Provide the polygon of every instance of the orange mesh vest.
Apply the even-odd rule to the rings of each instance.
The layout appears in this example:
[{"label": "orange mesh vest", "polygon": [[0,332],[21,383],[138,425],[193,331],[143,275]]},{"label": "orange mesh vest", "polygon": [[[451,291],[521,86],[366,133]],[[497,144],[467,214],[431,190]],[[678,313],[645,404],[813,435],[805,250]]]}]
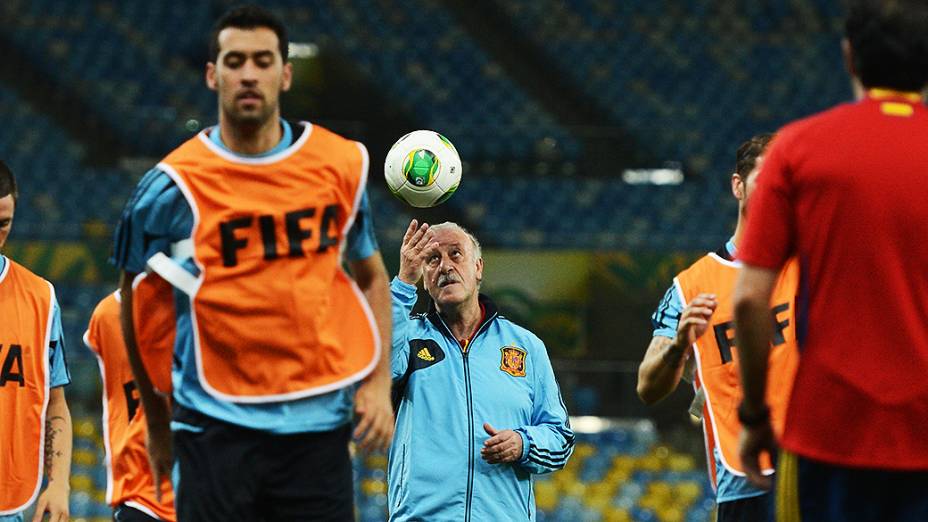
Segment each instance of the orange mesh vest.
[{"label": "orange mesh vest", "polygon": [[[708,403],[704,402],[701,409],[701,421],[704,433],[704,439],[706,451],[708,473],[713,491],[717,491],[717,475],[716,462],[713,456],[714,450],[716,446],[714,433],[712,430],[712,425],[709,419]],[[700,393],[702,386],[698,373],[694,376],[693,387],[695,393]]]},{"label": "orange mesh vest", "polygon": [[8,259],[0,276],[0,372],[0,409],[3,419],[0,426],[0,515],[14,514],[23,510],[36,499],[43,476],[44,456],[45,420],[50,392],[49,344],[51,335],[54,291],[51,284]]},{"label": "orange mesh vest", "polygon": [[336,390],[362,379],[374,368],[379,354],[379,339],[373,317],[361,292],[341,268],[341,249],[357,210],[366,178],[368,159],[364,147],[320,127],[306,124],[300,138],[284,152],[263,158],[242,159],[219,148],[203,132],[174,151],[158,166],[175,180],[193,209],[194,260],[202,273],[190,295],[199,382],[208,393],[221,400],[252,403],[291,400]]},{"label": "orange mesh vest", "polygon": [[133,282],[133,320],[137,347],[149,377],[155,389],[166,395],[170,395],[172,391],[171,371],[176,331],[176,318],[173,287],[167,282],[156,274],[140,273]]},{"label": "orange mesh vest", "polygon": [[156,501],[153,479],[149,466],[146,447],[146,422],[127,356],[120,323],[120,306],[118,294],[114,292],[99,303],[91,317],[84,339],[86,345],[97,355],[103,384],[103,411],[104,441],[106,449],[107,480],[106,501],[113,506],[125,503],[167,521],[176,521],[170,480],[164,481],[162,503]]},{"label": "orange mesh vest", "polygon": [[[710,253],[678,275],[674,281],[685,305],[701,293],[716,294],[718,304],[706,332],[694,345],[699,381],[706,395],[706,438],[710,461],[712,460],[712,445],[718,448],[722,464],[735,475],[744,475],[738,452],[738,443],[741,427],[737,417],[737,409],[742,397],[734,330],[733,297],[739,265]],[[767,402],[771,410],[771,421],[778,437],[782,433],[787,405],[799,357],[796,341],[795,298],[799,281],[798,262],[794,259],[787,263],[777,280],[771,299],[771,320],[774,324],[774,339],[769,361],[767,395]],[[767,472],[773,469],[768,455],[763,454],[761,464]]]}]

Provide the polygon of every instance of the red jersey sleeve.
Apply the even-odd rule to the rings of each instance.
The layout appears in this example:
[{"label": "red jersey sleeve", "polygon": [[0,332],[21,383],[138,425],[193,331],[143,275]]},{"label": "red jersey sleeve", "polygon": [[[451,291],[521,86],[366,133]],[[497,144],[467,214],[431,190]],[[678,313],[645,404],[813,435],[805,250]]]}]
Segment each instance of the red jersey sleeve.
[{"label": "red jersey sleeve", "polygon": [[775,270],[780,269],[793,252],[794,242],[794,211],[792,197],[790,169],[787,159],[788,137],[781,135],[774,139],[764,157],[755,187],[748,202],[746,228],[744,238],[738,249],[738,257],[744,264]]}]

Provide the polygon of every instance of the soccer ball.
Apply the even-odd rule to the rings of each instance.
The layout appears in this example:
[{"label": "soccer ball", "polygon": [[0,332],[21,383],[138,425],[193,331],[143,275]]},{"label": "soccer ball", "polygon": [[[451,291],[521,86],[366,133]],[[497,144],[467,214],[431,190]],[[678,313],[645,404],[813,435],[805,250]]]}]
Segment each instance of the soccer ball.
[{"label": "soccer ball", "polygon": [[449,140],[437,132],[426,130],[417,130],[402,137],[392,146],[386,157],[384,169],[385,178],[391,193],[411,206],[419,208],[433,207],[442,203],[451,197],[458,188],[462,172],[462,166],[460,156]]}]

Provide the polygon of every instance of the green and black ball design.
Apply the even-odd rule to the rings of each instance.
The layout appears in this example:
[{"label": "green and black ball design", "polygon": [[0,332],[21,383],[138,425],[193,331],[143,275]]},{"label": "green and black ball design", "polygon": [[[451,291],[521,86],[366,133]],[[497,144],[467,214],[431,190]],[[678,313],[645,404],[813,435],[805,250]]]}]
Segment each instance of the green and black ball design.
[{"label": "green and black ball design", "polygon": [[440,161],[437,156],[427,149],[413,149],[408,153],[403,164],[403,174],[410,183],[417,187],[427,187],[433,183],[440,169]]}]

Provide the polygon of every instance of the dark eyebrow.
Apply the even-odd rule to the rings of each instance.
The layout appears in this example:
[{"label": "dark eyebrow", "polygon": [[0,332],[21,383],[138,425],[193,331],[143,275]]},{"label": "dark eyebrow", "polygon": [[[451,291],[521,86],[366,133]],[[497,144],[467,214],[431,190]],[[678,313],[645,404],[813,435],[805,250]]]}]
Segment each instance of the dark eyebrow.
[{"label": "dark eyebrow", "polygon": [[[253,52],[249,55],[255,59],[260,58],[264,58],[269,56],[273,57],[275,51],[269,50],[261,50]],[[224,59],[231,57],[243,59],[249,56],[247,52],[241,51],[229,51],[224,55]]]}]

